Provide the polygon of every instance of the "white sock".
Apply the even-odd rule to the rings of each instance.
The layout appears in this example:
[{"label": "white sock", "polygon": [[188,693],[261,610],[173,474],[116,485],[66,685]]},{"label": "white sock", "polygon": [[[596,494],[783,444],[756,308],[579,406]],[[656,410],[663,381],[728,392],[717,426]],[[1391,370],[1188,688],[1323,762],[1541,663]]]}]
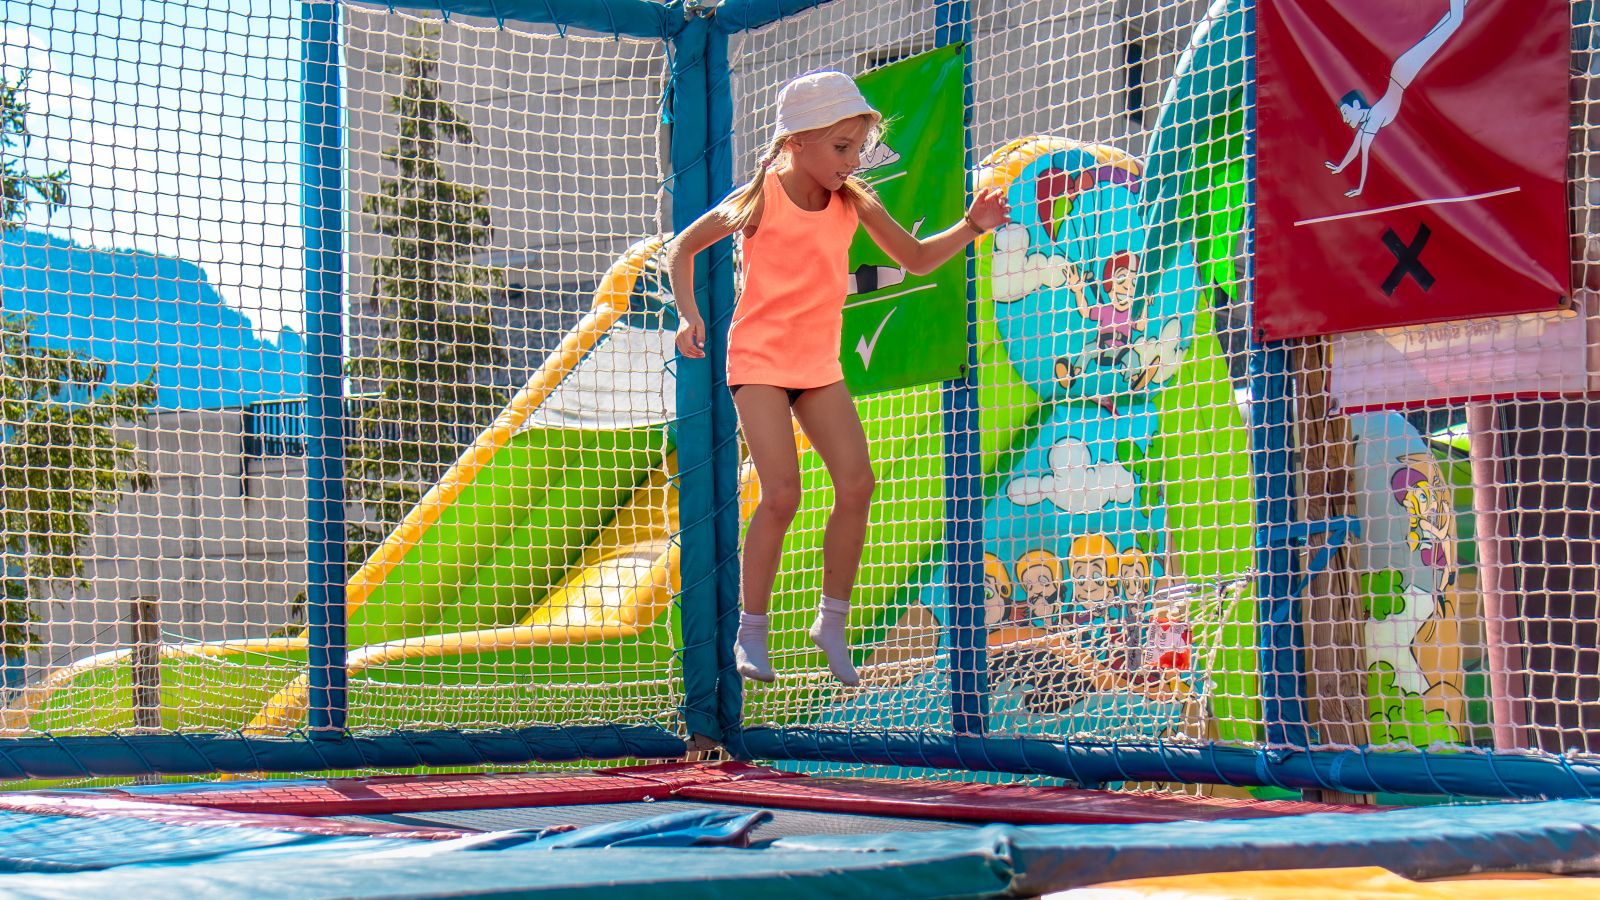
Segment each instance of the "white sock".
[{"label": "white sock", "polygon": [[769,620],[767,615],[757,615],[741,613],[735,648],[736,671],[745,678],[771,683],[775,681],[776,676],[770,664],[768,654],[768,640]]},{"label": "white sock", "polygon": [[830,671],[836,679],[848,686],[859,685],[859,676],[852,662],[847,631],[847,621],[850,608],[849,601],[823,596],[819,604],[817,617],[809,632],[812,642],[827,655]]}]

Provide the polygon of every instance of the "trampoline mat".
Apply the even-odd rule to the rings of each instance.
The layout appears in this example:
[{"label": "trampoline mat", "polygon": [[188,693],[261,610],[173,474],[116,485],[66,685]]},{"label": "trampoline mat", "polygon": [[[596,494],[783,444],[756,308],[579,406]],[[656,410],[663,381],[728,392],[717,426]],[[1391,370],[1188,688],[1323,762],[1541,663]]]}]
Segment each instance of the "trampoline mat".
[{"label": "trampoline mat", "polygon": [[[763,807],[681,801],[644,802],[425,812],[331,817],[343,821],[358,823],[378,822],[411,826],[439,827],[478,831],[488,831],[542,827],[563,824],[585,826],[698,809],[724,810],[744,813],[757,811]],[[770,809],[774,820],[761,826],[752,836],[758,840],[805,835],[834,834],[875,834],[891,832],[922,832],[973,828],[972,824],[924,819],[911,819],[778,809]]]}]

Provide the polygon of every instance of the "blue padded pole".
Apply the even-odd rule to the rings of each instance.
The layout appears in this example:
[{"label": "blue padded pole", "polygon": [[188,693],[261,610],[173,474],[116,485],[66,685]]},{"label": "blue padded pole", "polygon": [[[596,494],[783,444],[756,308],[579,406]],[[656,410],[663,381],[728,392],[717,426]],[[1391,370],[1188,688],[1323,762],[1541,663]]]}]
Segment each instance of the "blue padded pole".
[{"label": "blue padded pole", "polygon": [[315,738],[338,738],[344,733],[347,707],[345,655],[345,570],[342,407],[342,350],[343,214],[339,7],[336,2],[303,2],[302,160],[305,291],[305,367],[307,464],[306,483],[307,548],[308,734]]},{"label": "blue padded pole", "polygon": [[786,17],[791,17],[813,8],[825,5],[834,0],[725,0],[718,6],[713,24],[716,29],[725,33],[733,33],[761,28]]},{"label": "blue padded pole", "polygon": [[81,735],[8,738],[0,742],[0,780],[121,777],[151,774],[172,775],[415,768],[420,766],[477,767],[580,760],[673,758],[683,755],[683,738],[654,725],[612,723],[601,725],[546,725],[481,731],[437,730],[348,736],[339,740],[305,740],[303,736],[263,737],[229,733],[121,735]]},{"label": "blue padded pole", "polygon": [[[683,713],[688,732],[721,741],[724,735],[719,717],[722,662],[719,647],[719,613],[714,453],[716,446],[712,396],[714,355],[700,360],[676,356],[677,419],[675,423],[678,464],[680,540],[680,592],[678,600],[683,644],[682,659],[685,695]],[[705,18],[696,17],[672,40],[671,93],[668,99],[672,125],[670,186],[674,229],[680,231],[704,212],[710,204],[707,158],[707,57],[709,26]],[[709,306],[709,251],[696,259],[694,293],[710,329],[715,319]],[[708,350],[719,342],[707,334]],[[689,287],[673,285],[675,292]]]},{"label": "blue padded pole", "polygon": [[[708,345],[711,373],[712,473],[717,611],[718,720],[725,733],[738,727],[742,719],[742,681],[734,669],[733,648],[737,634],[740,605],[740,554],[739,450],[736,411],[726,384],[725,363],[728,332],[735,306],[733,240],[728,238],[709,249],[707,308]],[[708,28],[706,55],[706,152],[709,205],[719,202],[733,189],[732,129],[733,116],[727,34]]]},{"label": "blue padded pole", "polygon": [[[983,504],[979,413],[976,380],[975,260],[970,247],[967,253],[967,363],[962,377],[943,384],[942,395],[945,452],[947,595],[946,624],[950,714],[955,734],[982,735],[986,729],[988,690],[983,585]],[[949,0],[936,7],[936,45],[970,41],[969,9],[966,0]],[[970,178],[972,163],[970,57],[963,64],[964,173]]]},{"label": "blue padded pole", "polygon": [[1513,798],[1600,798],[1600,767],[1593,759],[1469,752],[1316,752],[1277,754],[1246,747],[1168,743],[1144,738],[1104,743],[1047,738],[1003,739],[894,730],[866,733],[845,728],[794,727],[750,728],[735,736],[737,753],[754,758],[838,762],[861,766],[903,766],[1055,776],[1079,782],[1148,781],[1264,786],[1294,789],[1329,789],[1352,793],[1404,793]]},{"label": "blue padded pole", "polygon": [[1293,480],[1291,471],[1292,417],[1287,342],[1261,342],[1255,316],[1257,297],[1255,292],[1257,156],[1256,105],[1256,6],[1252,2],[1247,9],[1246,166],[1245,286],[1251,319],[1251,343],[1249,353],[1252,467],[1256,497],[1259,662],[1266,743],[1272,746],[1310,746],[1303,708],[1304,656],[1299,604],[1292,592],[1297,560],[1288,540],[1269,539],[1274,532],[1286,534],[1294,518]]}]

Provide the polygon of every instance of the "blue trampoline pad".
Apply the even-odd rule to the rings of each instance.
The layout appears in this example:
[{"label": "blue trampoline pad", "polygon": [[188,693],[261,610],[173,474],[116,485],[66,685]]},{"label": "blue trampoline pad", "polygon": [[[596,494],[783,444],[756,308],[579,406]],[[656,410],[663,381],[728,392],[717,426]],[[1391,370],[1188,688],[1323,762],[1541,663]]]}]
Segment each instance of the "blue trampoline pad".
[{"label": "blue trampoline pad", "polygon": [[[339,820],[353,822],[379,822],[417,827],[436,827],[480,831],[537,828],[566,824],[585,826],[692,810],[716,810],[743,814],[758,811],[764,807],[683,801],[650,802],[510,808],[505,809],[443,811],[332,817]],[[959,830],[973,830],[973,824],[935,820],[912,819],[779,809],[769,809],[774,819],[760,827],[751,835],[757,841],[804,835],[840,835]]]}]

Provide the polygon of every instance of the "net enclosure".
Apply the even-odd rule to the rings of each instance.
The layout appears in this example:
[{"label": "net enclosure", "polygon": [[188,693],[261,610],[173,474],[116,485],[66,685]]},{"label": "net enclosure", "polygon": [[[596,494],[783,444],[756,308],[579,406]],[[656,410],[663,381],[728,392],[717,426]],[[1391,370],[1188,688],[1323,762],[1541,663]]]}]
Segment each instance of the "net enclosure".
[{"label": "net enclosure", "polygon": [[[1340,794],[1591,795],[1600,785],[1594,536],[1593,261],[1589,184],[1592,4],[1572,2],[1570,190],[1572,298],[1552,312],[1258,344],[1251,340],[1255,6],[1246,0],[987,0],[441,3],[424,9],[240,0],[218,6],[7,3],[1,125],[6,169],[0,470],[7,673],[0,774],[14,778],[499,765],[681,756],[687,744],[812,770],[916,767],[1050,776],[1090,784],[1146,782],[1267,785]],[[841,359],[867,435],[877,486],[850,620],[861,686],[841,687],[805,635],[819,595],[832,488],[820,458],[796,426],[804,492],[773,595],[774,684],[743,683],[732,669],[740,537],[762,489],[745,457],[721,365],[742,263],[738,241],[706,251],[694,286],[711,328],[708,360],[677,358],[663,243],[753,175],[770,140],[777,92],[793,76],[825,69],[849,73],[890,124],[860,173],[900,223],[925,236],[956,222],[974,190],[1003,188],[1014,217],[933,274],[908,273],[860,233],[852,250]]]}]

